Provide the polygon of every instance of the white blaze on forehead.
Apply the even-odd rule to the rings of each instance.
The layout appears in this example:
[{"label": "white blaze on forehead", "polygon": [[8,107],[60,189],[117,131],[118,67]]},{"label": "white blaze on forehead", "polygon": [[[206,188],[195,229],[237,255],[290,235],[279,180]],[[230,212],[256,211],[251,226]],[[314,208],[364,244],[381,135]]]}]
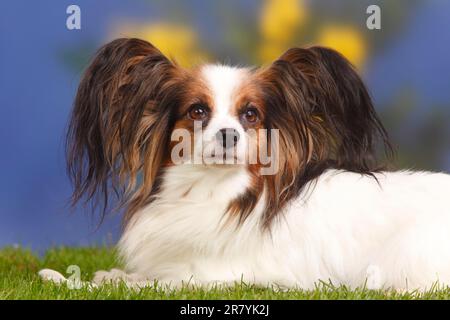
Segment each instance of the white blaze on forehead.
[{"label": "white blaze on forehead", "polygon": [[247,69],[220,65],[205,65],[201,71],[203,76],[213,96],[212,98],[214,103],[213,107],[216,114],[229,114],[231,110],[234,95],[236,94],[236,90],[242,82],[247,74]]}]

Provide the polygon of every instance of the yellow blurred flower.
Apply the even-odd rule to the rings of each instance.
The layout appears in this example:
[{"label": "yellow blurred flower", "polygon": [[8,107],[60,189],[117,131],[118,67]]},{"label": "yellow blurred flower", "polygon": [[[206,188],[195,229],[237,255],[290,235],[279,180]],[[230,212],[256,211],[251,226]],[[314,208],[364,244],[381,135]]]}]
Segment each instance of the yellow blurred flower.
[{"label": "yellow blurred flower", "polygon": [[136,37],[150,42],[169,58],[173,59],[182,66],[188,67],[202,61],[207,56],[199,49],[197,34],[191,28],[179,25],[164,23],[154,23],[156,24],[144,25],[133,25],[121,26],[119,29],[121,34],[125,34],[131,37]]},{"label": "yellow blurred flower", "polygon": [[305,22],[307,14],[306,13],[306,8],[302,0],[266,0],[262,8],[260,19],[260,27],[262,36],[265,41],[272,41],[280,43],[285,43],[290,41],[300,26]]},{"label": "yellow blurred flower", "polygon": [[363,65],[367,55],[367,44],[362,34],[355,28],[350,26],[329,25],[324,27],[320,30],[317,41],[319,45],[332,48],[338,51],[353,63],[356,67],[361,68]]},{"label": "yellow blurred flower", "polygon": [[289,45],[285,45],[274,42],[266,42],[261,44],[259,48],[259,58],[260,62],[264,64],[269,63],[277,59],[278,58],[288,49]]},{"label": "yellow blurred flower", "polygon": [[265,0],[261,10],[260,21],[261,43],[258,49],[258,54],[259,62],[266,63],[273,61],[277,58],[295,42],[296,33],[300,31],[300,27],[304,24],[307,18],[307,9],[303,0]]}]

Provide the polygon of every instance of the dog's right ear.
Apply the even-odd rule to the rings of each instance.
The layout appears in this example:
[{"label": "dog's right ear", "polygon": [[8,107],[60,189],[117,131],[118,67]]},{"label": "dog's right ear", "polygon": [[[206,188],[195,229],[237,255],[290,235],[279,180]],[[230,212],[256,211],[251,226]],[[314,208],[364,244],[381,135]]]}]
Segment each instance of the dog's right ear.
[{"label": "dog's right ear", "polygon": [[[137,39],[117,39],[105,45],[98,52],[82,78],[76,97],[67,137],[67,156],[68,172],[74,186],[72,205],[84,197],[87,201],[94,199],[94,204],[101,200],[104,214],[108,206],[108,194],[111,187],[118,196],[120,204],[125,204],[131,197],[136,207],[150,194],[158,171],[163,161],[167,136],[169,132],[171,105],[179,92],[176,80],[179,68],[168,59],[156,48],[148,42]],[[141,178],[138,184],[138,174]]]}]

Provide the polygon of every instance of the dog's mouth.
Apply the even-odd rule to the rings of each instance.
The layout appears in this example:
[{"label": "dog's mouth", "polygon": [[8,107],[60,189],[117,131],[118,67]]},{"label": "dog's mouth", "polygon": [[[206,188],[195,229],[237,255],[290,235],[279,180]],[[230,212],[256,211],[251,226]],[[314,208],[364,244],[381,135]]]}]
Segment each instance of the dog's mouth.
[{"label": "dog's mouth", "polygon": [[243,164],[242,158],[238,156],[236,150],[230,150],[225,149],[223,150],[215,150],[213,151],[209,154],[203,155],[203,162],[206,164],[210,164],[217,165],[221,166]]},{"label": "dog's mouth", "polygon": [[225,153],[223,153],[218,154],[214,154],[206,156],[203,157],[203,161],[205,164],[216,165],[221,166],[242,164],[240,160],[240,158],[235,155],[228,155]]}]

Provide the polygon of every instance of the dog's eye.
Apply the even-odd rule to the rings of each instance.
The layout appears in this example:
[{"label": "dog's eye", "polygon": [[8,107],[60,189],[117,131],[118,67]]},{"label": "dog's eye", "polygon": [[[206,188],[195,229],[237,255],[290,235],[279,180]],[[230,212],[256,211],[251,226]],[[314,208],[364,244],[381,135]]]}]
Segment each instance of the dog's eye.
[{"label": "dog's eye", "polygon": [[206,106],[199,104],[193,104],[188,111],[188,116],[191,120],[195,120],[199,121],[206,119],[206,118],[208,115],[208,109]]},{"label": "dog's eye", "polygon": [[244,121],[251,124],[258,122],[259,118],[259,114],[256,108],[252,107],[248,107],[242,112],[241,117],[241,121]]}]

